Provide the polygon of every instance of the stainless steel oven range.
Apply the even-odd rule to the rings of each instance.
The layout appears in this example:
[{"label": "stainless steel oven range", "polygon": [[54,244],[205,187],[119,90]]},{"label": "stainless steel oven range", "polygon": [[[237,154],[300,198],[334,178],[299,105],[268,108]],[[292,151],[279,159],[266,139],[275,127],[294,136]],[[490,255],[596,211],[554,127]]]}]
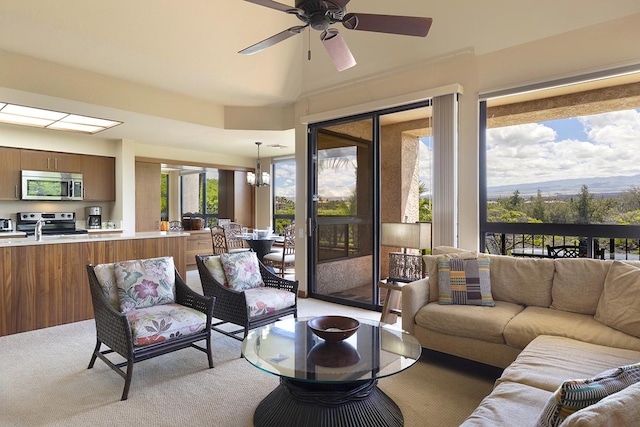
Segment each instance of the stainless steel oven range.
[{"label": "stainless steel oven range", "polygon": [[42,228],[42,234],[47,235],[88,234],[87,230],[76,229],[76,217],[74,212],[53,212],[49,213],[39,212],[17,212],[16,231],[24,232],[29,236],[34,235],[37,221],[42,218],[44,222]]}]

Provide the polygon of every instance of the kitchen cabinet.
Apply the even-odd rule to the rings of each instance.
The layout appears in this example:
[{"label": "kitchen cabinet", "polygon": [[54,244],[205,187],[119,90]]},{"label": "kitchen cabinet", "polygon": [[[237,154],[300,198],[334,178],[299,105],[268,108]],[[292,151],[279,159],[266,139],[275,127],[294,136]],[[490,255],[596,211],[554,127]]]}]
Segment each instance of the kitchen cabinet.
[{"label": "kitchen cabinet", "polygon": [[61,172],[82,173],[83,164],[81,155],[74,154],[45,151],[21,149],[21,159],[20,163],[23,170],[52,171]]},{"label": "kitchen cabinet", "polygon": [[182,277],[186,277],[185,254],[186,235],[183,236],[160,236],[153,238],[128,238],[102,239],[94,238],[89,241],[73,242],[58,244],[41,243],[19,246],[0,246],[0,319],[0,336],[39,329],[93,318],[93,309],[85,264],[97,264],[136,259],[172,256],[176,267]]},{"label": "kitchen cabinet", "polygon": [[202,230],[190,230],[186,231],[190,234],[187,238],[186,247],[186,264],[187,270],[192,270],[197,268],[195,258],[196,255],[209,255],[213,253],[213,249],[210,229],[206,229]]},{"label": "kitchen cabinet", "polygon": [[116,197],[115,184],[115,158],[110,157],[87,155],[82,155],[82,167],[84,190],[84,201],[115,201]]},{"label": "kitchen cabinet", "polygon": [[19,149],[4,147],[0,147],[0,200],[20,200],[21,184],[21,169],[20,165],[21,155],[21,150]]}]

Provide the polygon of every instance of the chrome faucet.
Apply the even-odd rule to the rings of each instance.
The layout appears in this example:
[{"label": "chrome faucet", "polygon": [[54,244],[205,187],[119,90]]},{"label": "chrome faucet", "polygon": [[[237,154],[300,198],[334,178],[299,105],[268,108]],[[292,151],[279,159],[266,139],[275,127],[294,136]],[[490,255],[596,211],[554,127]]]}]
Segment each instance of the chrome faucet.
[{"label": "chrome faucet", "polygon": [[43,218],[39,218],[35,225],[35,231],[34,236],[36,241],[42,241],[42,228],[45,221]]}]

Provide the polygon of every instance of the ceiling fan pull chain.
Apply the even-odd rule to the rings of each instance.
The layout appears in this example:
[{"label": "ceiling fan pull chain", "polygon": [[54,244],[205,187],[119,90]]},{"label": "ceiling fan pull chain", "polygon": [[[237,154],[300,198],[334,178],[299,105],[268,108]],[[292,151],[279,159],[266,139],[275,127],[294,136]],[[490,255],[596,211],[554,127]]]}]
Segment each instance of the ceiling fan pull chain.
[{"label": "ceiling fan pull chain", "polygon": [[311,41],[310,27],[307,28],[309,28],[308,33],[308,61],[312,60],[311,59],[311,46],[310,39]]}]

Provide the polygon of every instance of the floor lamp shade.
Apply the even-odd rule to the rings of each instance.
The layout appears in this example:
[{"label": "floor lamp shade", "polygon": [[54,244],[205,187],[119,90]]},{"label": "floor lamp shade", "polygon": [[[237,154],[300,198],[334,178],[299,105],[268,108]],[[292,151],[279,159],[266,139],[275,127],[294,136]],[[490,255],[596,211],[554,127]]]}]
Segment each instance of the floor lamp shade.
[{"label": "floor lamp shade", "polygon": [[406,282],[420,279],[423,275],[423,267],[422,256],[419,254],[409,254],[405,252],[407,248],[420,250],[431,248],[431,223],[419,222],[417,223],[382,223],[381,232],[381,245],[390,247],[405,248],[404,252],[393,252],[389,253],[389,280],[394,281]]}]

